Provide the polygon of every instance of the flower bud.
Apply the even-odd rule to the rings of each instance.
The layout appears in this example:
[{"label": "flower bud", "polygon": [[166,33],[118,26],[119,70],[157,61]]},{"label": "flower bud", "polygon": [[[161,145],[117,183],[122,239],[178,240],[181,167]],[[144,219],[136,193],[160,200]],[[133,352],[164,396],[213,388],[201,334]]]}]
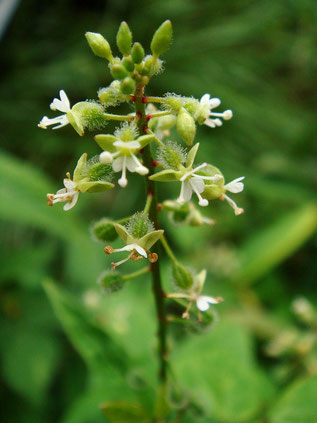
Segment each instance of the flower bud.
[{"label": "flower bud", "polygon": [[114,80],[110,85],[109,87],[99,89],[98,94],[99,99],[102,104],[106,107],[112,106],[116,106],[127,99],[126,98],[122,93],[121,90],[121,82],[117,80]]},{"label": "flower bud", "polygon": [[97,33],[90,32],[86,32],[85,36],[94,54],[99,57],[104,58],[110,61],[113,59],[113,58],[110,45],[107,41],[101,34]]},{"label": "flower bud", "polygon": [[112,293],[120,290],[123,288],[124,282],[123,276],[117,271],[106,271],[101,274],[98,279],[98,284],[105,289],[106,292]]},{"label": "flower bud", "polygon": [[133,238],[138,239],[139,239],[151,232],[154,231],[154,226],[152,222],[150,220],[147,214],[143,212],[139,212],[135,214],[134,214],[129,221],[127,227],[128,232],[130,233]]},{"label": "flower bud", "polygon": [[129,56],[125,57],[122,61],[123,66],[124,66],[128,72],[133,72],[134,68],[134,64],[132,60],[131,56]]},{"label": "flower bud", "polygon": [[172,25],[170,20],[166,20],[166,21],[162,23],[160,27],[158,28],[153,37],[151,43],[151,50],[154,56],[159,56],[163,54],[169,47],[172,39]]},{"label": "flower bud", "polygon": [[120,26],[117,35],[116,39],[117,45],[120,51],[124,56],[128,56],[130,54],[132,42],[132,34],[129,27],[127,23],[123,21]]},{"label": "flower bud", "polygon": [[103,218],[93,224],[91,230],[93,237],[97,240],[103,242],[111,242],[115,240],[118,236],[112,221],[106,218]]},{"label": "flower bud", "polygon": [[107,164],[104,164],[99,161],[99,156],[95,156],[87,162],[86,173],[86,177],[90,182],[99,181],[107,181],[109,182],[112,178],[113,175],[112,170],[112,166]]},{"label": "flower bud", "polygon": [[138,42],[137,42],[133,44],[133,45],[131,53],[132,59],[135,64],[139,64],[141,63],[143,59],[145,54],[142,45]]},{"label": "flower bud", "polygon": [[182,164],[186,162],[186,153],[182,147],[178,143],[170,141],[168,141],[165,145],[159,148],[158,152],[157,159],[164,168],[169,169],[178,170]]},{"label": "flower bud", "polygon": [[173,267],[172,272],[175,284],[180,288],[186,290],[190,289],[192,286],[194,281],[192,273],[184,266],[178,262],[177,262],[173,264]]},{"label": "flower bud", "polygon": [[112,65],[111,68],[111,73],[114,78],[117,79],[121,80],[128,76],[128,73],[125,67],[121,64],[115,63],[117,64]]},{"label": "flower bud", "polygon": [[178,114],[177,119],[176,125],[178,134],[180,135],[183,140],[188,146],[192,145],[195,137],[196,131],[196,127],[195,122],[192,116],[183,108],[182,108]]},{"label": "flower bud", "polygon": [[134,80],[130,77],[126,77],[122,82],[121,85],[121,89],[122,93],[128,95],[133,93],[136,85]]}]

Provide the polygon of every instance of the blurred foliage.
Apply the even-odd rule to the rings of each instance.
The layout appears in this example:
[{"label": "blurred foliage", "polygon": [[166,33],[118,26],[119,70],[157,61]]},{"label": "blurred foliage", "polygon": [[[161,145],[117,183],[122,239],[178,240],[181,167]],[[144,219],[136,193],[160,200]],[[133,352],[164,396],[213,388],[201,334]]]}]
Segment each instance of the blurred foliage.
[{"label": "blurred foliage", "polygon": [[[316,184],[316,102],[315,77],[317,68],[316,47],[317,8],[314,0],[240,1],[175,0],[41,1],[21,1],[2,39],[0,119],[1,123],[0,192],[1,366],[2,421],[25,423],[93,423],[106,421],[98,407],[101,403],[108,422],[139,421],[154,409],[159,413],[172,408],[176,422],[312,423],[317,415],[317,329],[316,318],[308,322],[292,312],[291,304],[298,297],[306,297],[316,309],[316,233],[317,221]],[[171,357],[176,379],[160,404],[154,404],[157,366],[155,360],[155,313],[149,283],[144,276],[112,296],[103,295],[95,281],[100,272],[110,265],[100,246],[91,240],[87,224],[103,216],[118,217],[135,211],[143,200],[143,186],[139,176],[131,177],[128,188],[94,196],[82,196],[76,209],[66,213],[59,207],[47,208],[44,195],[58,188],[66,171],[71,170],[84,150],[91,155],[100,152],[89,134],[80,139],[69,126],[59,131],[42,131],[35,126],[44,114],[49,114],[48,105],[62,87],[73,103],[84,98],[95,98],[97,89],[110,83],[109,73],[103,62],[92,55],[83,36],[86,30],[101,32],[113,43],[119,22],[127,19],[137,40],[149,46],[149,35],[167,17],[174,22],[174,44],[166,55],[166,72],[153,80],[152,95],[167,91],[200,97],[207,92],[223,100],[224,108],[233,108],[235,118],[220,129],[200,128],[201,156],[220,167],[228,180],[241,175],[246,175],[246,187],[238,202],[247,212],[236,218],[230,208],[217,201],[205,211],[218,222],[213,228],[173,227],[166,216],[162,216],[176,253],[199,269],[207,264],[211,294],[224,296],[225,302],[217,308],[220,321],[210,331],[198,336],[171,323]],[[162,256],[165,286],[169,286],[172,272]],[[164,185],[164,197],[176,195],[173,184]],[[119,417],[117,401],[124,401]]]}]

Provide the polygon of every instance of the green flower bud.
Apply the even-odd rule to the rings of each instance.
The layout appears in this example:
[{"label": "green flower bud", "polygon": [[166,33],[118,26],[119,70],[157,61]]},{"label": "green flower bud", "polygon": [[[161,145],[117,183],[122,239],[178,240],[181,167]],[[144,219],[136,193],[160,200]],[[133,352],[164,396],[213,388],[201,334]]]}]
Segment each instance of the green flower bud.
[{"label": "green flower bud", "polygon": [[166,105],[170,107],[169,108],[175,112],[179,113],[183,106],[183,103],[184,99],[180,96],[175,95],[171,95],[169,94],[166,98]]},{"label": "green flower bud", "polygon": [[172,141],[168,141],[165,145],[159,148],[157,156],[157,159],[160,163],[166,169],[170,169],[179,170],[182,164],[184,164],[186,160],[186,153],[184,149],[177,143]]},{"label": "green flower bud", "polygon": [[128,72],[133,72],[134,68],[134,64],[132,60],[131,56],[129,56],[125,57],[122,61],[123,66],[124,66]]},{"label": "green flower bud", "polygon": [[121,80],[128,76],[128,73],[126,69],[122,64],[117,64],[117,63],[111,66],[111,73],[114,78],[117,79]]},{"label": "green flower bud", "polygon": [[97,33],[90,32],[86,32],[85,36],[94,54],[99,57],[104,58],[110,61],[112,61],[113,57],[109,43],[107,41],[101,34]]},{"label": "green flower bud", "polygon": [[121,89],[122,93],[128,95],[133,93],[136,85],[134,80],[130,77],[126,77],[122,82],[121,85]]},{"label": "green flower bud", "polygon": [[145,54],[142,45],[138,42],[137,42],[133,44],[133,45],[131,53],[132,59],[135,64],[139,64],[141,63],[143,59]]},{"label": "green flower bud", "polygon": [[154,227],[153,223],[149,219],[148,215],[143,212],[139,212],[135,214],[134,214],[127,224],[127,229],[129,233],[133,238],[138,239],[142,238],[143,237],[149,233],[154,231]]},{"label": "green flower bud", "polygon": [[102,104],[106,107],[112,106],[116,106],[121,103],[125,101],[126,101],[126,96],[122,94],[121,89],[121,82],[117,80],[114,80],[110,85],[109,87],[99,89],[98,94],[99,99]]},{"label": "green flower bud", "polygon": [[112,175],[112,166],[105,164],[102,163],[98,161],[89,166],[88,170],[87,171],[87,177],[89,181],[103,181],[111,179]]},{"label": "green flower bud", "polygon": [[103,242],[111,242],[115,240],[118,236],[114,226],[113,222],[106,218],[103,218],[93,224],[91,230],[93,237],[97,240]]},{"label": "green flower bud", "polygon": [[159,56],[163,54],[169,47],[172,39],[172,26],[171,21],[167,20],[157,29],[155,33],[151,42],[151,50],[154,56]]},{"label": "green flower bud", "polygon": [[184,266],[181,263],[177,262],[173,264],[172,272],[175,284],[180,288],[186,290],[190,289],[193,285],[194,281],[192,273]]},{"label": "green flower bud", "polygon": [[195,122],[192,116],[183,108],[182,108],[179,113],[177,117],[177,120],[176,125],[178,133],[186,144],[189,146],[192,145],[195,137],[196,131],[196,127]]},{"label": "green flower bud", "polygon": [[117,45],[120,51],[124,56],[128,56],[130,54],[132,42],[132,34],[127,23],[123,21],[120,26],[117,35],[116,39]]},{"label": "green flower bud", "polygon": [[123,276],[117,271],[104,271],[99,277],[97,283],[106,290],[106,292],[112,293],[120,290],[123,288],[124,282]]}]

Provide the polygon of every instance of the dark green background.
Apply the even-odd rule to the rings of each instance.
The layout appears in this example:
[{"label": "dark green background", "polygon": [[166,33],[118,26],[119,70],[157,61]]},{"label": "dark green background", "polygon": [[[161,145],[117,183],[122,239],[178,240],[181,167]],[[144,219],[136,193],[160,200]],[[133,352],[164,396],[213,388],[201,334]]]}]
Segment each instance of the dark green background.
[{"label": "dark green background", "polygon": [[[152,79],[149,91],[154,95],[171,92],[199,98],[206,92],[222,99],[222,110],[232,108],[235,117],[217,130],[199,126],[197,139],[201,144],[198,160],[207,160],[222,170],[227,181],[245,175],[245,191],[234,198],[246,213],[236,218],[229,206],[217,200],[202,212],[218,221],[214,228],[173,227],[163,216],[170,242],[179,258],[196,269],[208,268],[205,293],[224,296],[225,302],[216,308],[221,322],[213,330],[198,336],[173,328],[174,338],[170,342],[176,375],[187,394],[193,394],[207,417],[189,414],[180,421],[191,422],[313,423],[316,416],[317,377],[316,328],[299,323],[291,309],[292,300],[304,296],[316,305],[316,229],[317,223],[316,172],[316,31],[317,9],[315,0],[255,1],[248,0],[74,1],[28,1],[21,2],[1,41],[0,169],[1,387],[4,422],[35,423],[80,423],[104,421],[96,406],[103,401],[122,399],[140,403],[151,411],[155,389],[155,316],[149,281],[145,278],[132,282],[125,290],[110,297],[101,293],[95,278],[111,264],[103,254],[103,245],[95,244],[90,238],[88,224],[102,216],[123,217],[143,207],[144,188],[141,176],[130,174],[128,187],[103,194],[82,195],[76,208],[66,213],[58,206],[47,208],[45,194],[60,188],[65,171],[72,170],[81,153],[98,154],[99,149],[89,133],[80,139],[70,126],[57,131],[42,131],[36,125],[44,114],[54,117],[48,106],[60,89],[66,90],[72,104],[80,100],[96,98],[96,90],[112,82],[105,62],[92,54],[84,38],[85,31],[101,32],[113,45],[117,28],[123,19],[128,22],[136,40],[148,48],[154,31],[165,18],[173,20],[174,43],[165,56],[165,73]],[[160,184],[160,199],[176,197],[179,185]],[[162,257],[165,289],[170,290],[170,271],[167,259]],[[59,321],[43,288],[43,282],[54,304]],[[279,350],[283,336],[287,346]],[[127,271],[136,269],[134,265],[126,265]]]}]

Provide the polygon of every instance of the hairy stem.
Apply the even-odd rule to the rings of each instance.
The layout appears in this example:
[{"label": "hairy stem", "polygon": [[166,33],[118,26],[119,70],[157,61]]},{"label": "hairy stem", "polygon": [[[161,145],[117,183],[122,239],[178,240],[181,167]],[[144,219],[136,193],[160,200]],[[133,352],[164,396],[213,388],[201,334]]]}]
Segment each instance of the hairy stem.
[{"label": "hairy stem", "polygon": [[[159,345],[158,349],[160,365],[159,374],[160,380],[164,383],[166,382],[167,374],[167,351],[166,334],[167,330],[166,323],[166,312],[164,300],[164,294],[162,286],[160,271],[160,260],[151,264],[152,282],[152,287],[155,300],[158,323],[158,337]],[[138,116],[137,125],[141,135],[147,133],[147,121],[145,111],[144,90],[144,86],[137,86],[135,93],[135,108],[136,116]],[[157,199],[155,182],[150,180],[147,177],[146,184],[146,192],[148,197],[152,197],[148,212],[150,220],[154,223],[156,230],[159,226],[157,208]],[[142,153],[144,164],[149,170],[149,176],[151,176],[154,172],[151,155],[150,146],[148,145]],[[153,246],[152,252],[160,255],[159,245],[158,243]]]}]

